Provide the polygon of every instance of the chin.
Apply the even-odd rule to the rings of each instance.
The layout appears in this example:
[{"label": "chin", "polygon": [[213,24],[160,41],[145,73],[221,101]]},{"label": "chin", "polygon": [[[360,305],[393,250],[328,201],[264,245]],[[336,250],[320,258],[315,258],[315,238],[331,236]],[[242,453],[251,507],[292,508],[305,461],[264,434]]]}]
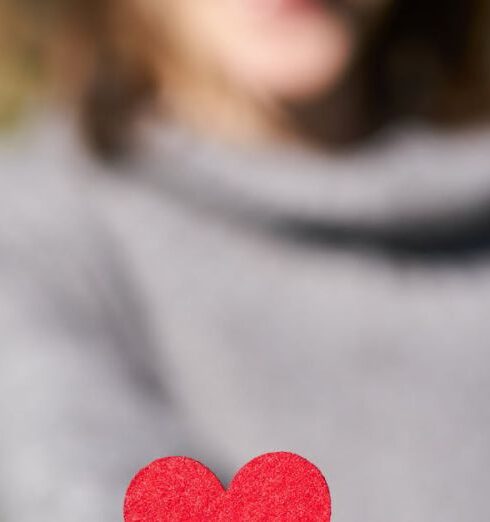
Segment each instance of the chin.
[{"label": "chin", "polygon": [[251,84],[255,91],[262,94],[266,97],[294,103],[310,100],[325,95],[336,87],[343,77],[351,61],[352,54],[351,47],[338,48],[334,53],[332,49],[315,60],[314,53],[307,54],[303,58],[295,56],[281,60],[271,60],[269,64],[263,63],[254,70],[249,71],[247,83]]},{"label": "chin", "polygon": [[235,72],[241,82],[250,85],[255,91],[268,97],[293,102],[305,101],[326,93],[337,85],[351,62],[355,45],[353,32],[345,21],[337,19],[321,25],[317,22],[296,31],[274,35],[270,33],[262,38],[248,39],[254,42],[242,48],[234,54]]},{"label": "chin", "polygon": [[350,53],[345,52],[345,54],[329,57],[332,59],[317,63],[309,63],[306,59],[299,63],[288,63],[288,67],[284,67],[275,70],[271,69],[268,77],[264,79],[262,83],[264,90],[267,90],[275,98],[290,102],[298,102],[307,101],[327,94],[335,88],[343,77],[350,61]]}]

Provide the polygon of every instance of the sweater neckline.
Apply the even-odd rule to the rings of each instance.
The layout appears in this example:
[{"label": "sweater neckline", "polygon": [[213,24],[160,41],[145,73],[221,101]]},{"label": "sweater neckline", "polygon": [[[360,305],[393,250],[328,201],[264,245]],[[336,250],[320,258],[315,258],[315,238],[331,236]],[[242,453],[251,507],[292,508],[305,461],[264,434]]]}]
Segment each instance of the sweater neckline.
[{"label": "sweater neckline", "polygon": [[179,193],[180,197],[211,212],[225,215],[230,221],[253,222],[273,229],[294,232],[295,237],[303,235],[311,238],[343,237],[348,242],[375,243],[419,250],[471,249],[490,241],[490,128],[473,129],[456,132],[438,132],[425,126],[413,124],[403,128],[391,129],[361,148],[342,154],[330,154],[283,146],[246,148],[222,143],[212,138],[196,134],[181,126],[168,123],[151,128],[146,137],[142,171],[169,189]]}]

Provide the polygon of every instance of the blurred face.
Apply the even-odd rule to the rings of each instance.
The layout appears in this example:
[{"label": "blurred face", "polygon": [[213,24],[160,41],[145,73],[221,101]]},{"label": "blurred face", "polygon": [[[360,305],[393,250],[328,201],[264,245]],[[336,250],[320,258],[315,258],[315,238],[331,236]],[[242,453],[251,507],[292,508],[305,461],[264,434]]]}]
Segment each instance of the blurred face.
[{"label": "blurred face", "polygon": [[[302,103],[327,92],[337,84],[351,61],[361,35],[359,20],[374,18],[390,0],[134,0],[142,7],[165,41],[164,62],[188,77],[188,84],[193,84],[194,93],[186,100],[201,98],[207,82],[212,78],[226,88],[223,92],[239,92],[243,96],[264,101],[270,106],[277,102]],[[179,87],[173,91],[186,90]]]}]

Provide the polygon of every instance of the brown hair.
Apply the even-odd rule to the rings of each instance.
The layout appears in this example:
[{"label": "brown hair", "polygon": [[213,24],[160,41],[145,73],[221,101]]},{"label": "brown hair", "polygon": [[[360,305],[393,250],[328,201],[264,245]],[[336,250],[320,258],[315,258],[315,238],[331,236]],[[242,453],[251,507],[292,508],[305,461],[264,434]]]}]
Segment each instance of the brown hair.
[{"label": "brown hair", "polygon": [[[490,83],[488,23],[490,19],[486,0],[415,0],[394,0],[393,5],[360,54],[350,73],[336,91],[325,102],[325,111],[303,109],[302,119],[305,130],[330,143],[349,143],[365,137],[386,124],[410,116],[446,124],[467,122],[487,118],[490,106]],[[113,153],[124,148],[130,131],[132,118],[143,106],[151,101],[158,88],[149,34],[127,0],[0,0],[0,18],[3,22],[3,57],[17,53],[40,76],[48,69],[58,85],[70,86],[67,92],[75,95],[85,130],[93,146],[101,153]],[[346,3],[353,0],[337,0]]]}]

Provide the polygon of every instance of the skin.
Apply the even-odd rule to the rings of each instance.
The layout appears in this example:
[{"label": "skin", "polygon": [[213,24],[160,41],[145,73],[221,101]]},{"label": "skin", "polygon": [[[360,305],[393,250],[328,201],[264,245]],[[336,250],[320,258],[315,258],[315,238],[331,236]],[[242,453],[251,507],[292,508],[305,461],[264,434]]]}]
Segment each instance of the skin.
[{"label": "skin", "polygon": [[162,81],[162,103],[174,117],[196,128],[236,140],[260,142],[274,140],[297,139],[290,113],[285,107],[300,107],[318,99],[320,103],[338,84],[352,62],[363,37],[363,29],[356,20],[376,17],[385,10],[389,0],[344,0],[336,3],[323,0],[198,0],[130,0],[135,2],[162,43],[159,62]]}]

